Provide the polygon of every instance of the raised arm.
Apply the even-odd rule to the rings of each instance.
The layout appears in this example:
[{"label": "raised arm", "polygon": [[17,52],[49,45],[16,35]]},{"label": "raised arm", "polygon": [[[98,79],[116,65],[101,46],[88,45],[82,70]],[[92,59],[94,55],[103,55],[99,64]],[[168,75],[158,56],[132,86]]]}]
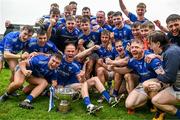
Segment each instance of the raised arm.
[{"label": "raised arm", "polygon": [[53,27],[56,23],[55,19],[50,19],[50,24],[47,30],[47,38],[50,39],[51,35],[51,34]]},{"label": "raised arm", "polygon": [[78,53],[75,57],[76,60],[80,60],[86,57],[91,54],[94,50],[96,50],[100,48],[98,45],[96,45],[92,47],[83,51],[83,52]]},{"label": "raised arm", "polygon": [[163,32],[168,33],[170,31],[164,26],[162,26],[160,21],[158,20],[154,20],[156,21],[153,21],[158,28]]},{"label": "raised arm", "polygon": [[126,16],[128,17],[129,12],[123,2],[123,0],[119,0],[119,4],[121,9]]}]

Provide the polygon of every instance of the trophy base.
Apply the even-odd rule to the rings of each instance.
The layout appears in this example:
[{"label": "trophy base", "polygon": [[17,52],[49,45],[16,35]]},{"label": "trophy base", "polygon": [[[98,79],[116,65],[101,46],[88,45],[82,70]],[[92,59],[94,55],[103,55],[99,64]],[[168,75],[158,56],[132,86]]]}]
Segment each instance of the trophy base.
[{"label": "trophy base", "polygon": [[68,113],[71,109],[70,103],[66,100],[61,100],[61,101],[58,107],[59,112],[64,113]]}]

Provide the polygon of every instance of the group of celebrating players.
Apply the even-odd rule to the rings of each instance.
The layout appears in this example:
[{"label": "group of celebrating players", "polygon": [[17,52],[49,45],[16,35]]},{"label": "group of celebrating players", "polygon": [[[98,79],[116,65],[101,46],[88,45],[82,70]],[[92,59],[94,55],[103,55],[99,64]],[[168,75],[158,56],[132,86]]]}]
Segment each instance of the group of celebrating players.
[{"label": "group of celebrating players", "polygon": [[[146,104],[150,105],[150,110],[157,112],[152,120],[163,120],[166,112],[177,116],[180,120],[180,110],[174,106],[180,101],[180,79],[177,78],[180,67],[180,15],[176,14],[169,15],[166,20],[167,27],[161,25],[160,20],[155,20],[154,23],[145,18],[146,6],[143,2],[138,4],[136,10],[137,15],[129,12],[122,0],[119,0],[119,4],[122,11],[129,19],[125,21],[120,11],[115,12],[113,11],[108,12],[107,19],[104,11],[98,11],[95,16],[91,15],[90,7],[84,7],[82,10],[82,15],[76,15],[77,3],[73,1],[64,7],[64,11],[61,15],[58,3],[51,4],[49,15],[45,15],[36,22],[35,26],[41,27],[35,33],[32,26],[24,26],[21,30],[8,33],[0,42],[0,71],[3,67],[3,61],[6,60],[12,73],[9,84],[5,93],[0,98],[0,102],[7,100],[9,96],[15,94],[16,90],[22,87],[26,80],[29,84],[22,88],[23,92],[28,94],[24,101],[20,102],[19,106],[23,108],[33,109],[32,101],[51,85],[56,88],[59,86],[68,87],[80,92],[84,103],[88,111],[93,111],[99,107],[91,103],[89,95],[89,89],[93,87],[101,94],[98,100],[101,103],[104,99],[112,106],[116,105],[119,101],[122,93],[126,91],[127,97],[125,101],[125,105],[129,114],[135,114],[135,109]],[[106,90],[107,83],[111,87]],[[160,30],[154,30],[156,25]]]}]

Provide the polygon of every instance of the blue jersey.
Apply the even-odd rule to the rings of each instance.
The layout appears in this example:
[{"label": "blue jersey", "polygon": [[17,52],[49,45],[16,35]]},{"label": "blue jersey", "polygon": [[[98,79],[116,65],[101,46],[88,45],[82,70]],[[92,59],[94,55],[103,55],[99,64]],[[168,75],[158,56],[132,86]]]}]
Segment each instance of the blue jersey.
[{"label": "blue jersey", "polygon": [[63,86],[75,83],[79,83],[79,79],[78,81],[77,76],[80,72],[80,69],[78,65],[77,66],[76,62],[72,62],[70,63],[64,60],[66,59],[63,58],[60,65],[57,70],[58,84],[59,85],[63,85]]},{"label": "blue jersey", "polygon": [[131,58],[128,62],[128,68],[133,69],[133,71],[135,71],[140,77],[139,82],[142,83],[147,80],[152,78],[156,78],[157,76],[157,74],[155,72],[156,69],[161,68],[162,68],[162,64],[161,60],[156,58],[151,61],[150,63],[146,63],[144,59],[145,58],[144,56],[141,60],[137,60],[133,58]]},{"label": "blue jersey", "polygon": [[50,19],[50,15],[43,15],[42,18],[46,19]]},{"label": "blue jersey", "polygon": [[113,45],[111,50],[107,50],[104,46],[101,46],[100,49],[97,50],[97,53],[100,58],[109,58],[113,60],[114,60],[117,54],[117,52],[114,46]]},{"label": "blue jersey", "polygon": [[62,23],[63,27],[66,25],[66,19],[64,18],[60,18],[59,22],[60,21]]},{"label": "blue jersey", "polygon": [[28,42],[28,40],[25,42],[21,41],[19,37],[20,33],[21,32],[10,32],[10,33],[6,35],[3,39],[0,44],[1,47],[0,48],[3,49],[5,50],[3,51],[8,51],[14,54],[16,54],[20,52],[22,50],[24,50]]},{"label": "blue jersey", "polygon": [[4,39],[0,40],[0,52],[3,53],[4,49],[4,43],[5,39],[3,40]]},{"label": "blue jersey", "polygon": [[137,16],[130,12],[129,11],[128,17],[130,20],[130,21],[134,22],[139,21],[137,22],[144,23],[146,21],[147,21],[149,20],[145,18],[144,20],[140,21],[137,19]]},{"label": "blue jersey", "polygon": [[[62,24],[61,21],[58,20],[56,24],[55,23],[55,27],[54,25],[51,32],[51,36],[49,40],[51,41],[57,46],[59,43],[56,37],[57,31],[60,27],[61,29]],[[44,26],[45,30],[47,30],[50,24],[50,22],[47,22]]]},{"label": "blue jersey", "polygon": [[74,64],[75,62],[78,66],[80,70],[82,70],[84,65],[84,63],[76,60],[74,60]]},{"label": "blue jersey", "polygon": [[126,25],[124,25],[123,28],[119,29],[115,27],[113,30],[114,34],[114,39],[117,40],[122,40],[123,44],[123,47],[126,48],[127,44],[128,43],[133,39],[133,35],[131,29]]},{"label": "blue jersey", "polygon": [[99,27],[96,31],[96,32],[101,33],[104,29],[101,27]]},{"label": "blue jersey", "polygon": [[50,21],[50,15],[43,15],[42,18],[39,19],[43,19],[43,23],[46,23]]},{"label": "blue jersey", "polygon": [[78,39],[83,39],[84,41],[84,46],[85,48],[89,48],[89,44],[92,43],[96,44],[100,44],[100,32],[90,32],[90,34],[88,35],[86,35],[82,33],[79,35]]},{"label": "blue jersey", "polygon": [[48,54],[53,53],[58,53],[58,49],[55,45],[55,44],[50,41],[46,41],[48,42],[43,46],[39,46],[38,43],[38,39],[36,38],[31,38],[33,39],[29,40],[27,47],[27,50],[26,51],[30,53],[35,52],[50,53]]},{"label": "blue jersey", "polygon": [[113,28],[109,25],[107,24],[105,24],[101,27],[105,30],[109,30],[108,31],[112,32]]},{"label": "blue jersey", "polygon": [[56,70],[53,70],[49,69],[48,64],[48,63],[50,59],[51,58],[43,55],[38,55],[33,57],[29,60],[29,65],[31,66],[27,66],[27,69],[32,71],[32,75],[36,77],[40,77],[44,78],[50,82],[53,80],[57,80],[56,74]]},{"label": "blue jersey", "polygon": [[[43,15],[42,18],[39,18],[45,20],[43,22],[46,24],[50,22],[50,15]],[[63,23],[61,21],[61,17],[60,19],[59,17],[58,22]]]},{"label": "blue jersey", "polygon": [[59,29],[57,35],[58,45],[55,46],[57,46],[59,50],[64,51],[65,45],[67,43],[72,43],[77,44],[78,40],[79,32],[80,31],[76,28],[71,32],[68,31],[66,27],[61,28],[63,29]]},{"label": "blue jersey", "polygon": [[[52,37],[56,34],[57,30],[62,24],[60,20],[58,20],[56,24],[53,26],[51,34]],[[44,26],[46,30],[47,30],[50,24],[50,22],[47,22]]]},{"label": "blue jersey", "polygon": [[108,24],[104,24],[101,28],[100,26],[96,32],[100,32],[100,33],[104,30],[109,30],[107,31],[113,32],[113,28],[109,25]]}]

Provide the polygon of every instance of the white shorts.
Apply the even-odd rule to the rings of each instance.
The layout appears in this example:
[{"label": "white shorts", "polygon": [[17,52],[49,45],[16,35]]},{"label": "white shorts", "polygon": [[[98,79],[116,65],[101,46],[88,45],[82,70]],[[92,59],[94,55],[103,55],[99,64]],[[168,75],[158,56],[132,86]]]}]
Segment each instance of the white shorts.
[{"label": "white shorts", "polygon": [[180,100],[180,91],[175,91],[172,86],[169,87],[165,89],[165,90],[175,97],[175,98]]},{"label": "white shorts", "polygon": [[148,96],[146,92],[145,92],[143,87],[142,84],[143,83],[139,83],[136,87],[135,90],[139,93],[144,94],[142,95]]},{"label": "white shorts", "polygon": [[73,83],[65,86],[63,87],[65,87],[73,89],[76,91],[82,90],[81,89],[82,84],[80,83]]}]

